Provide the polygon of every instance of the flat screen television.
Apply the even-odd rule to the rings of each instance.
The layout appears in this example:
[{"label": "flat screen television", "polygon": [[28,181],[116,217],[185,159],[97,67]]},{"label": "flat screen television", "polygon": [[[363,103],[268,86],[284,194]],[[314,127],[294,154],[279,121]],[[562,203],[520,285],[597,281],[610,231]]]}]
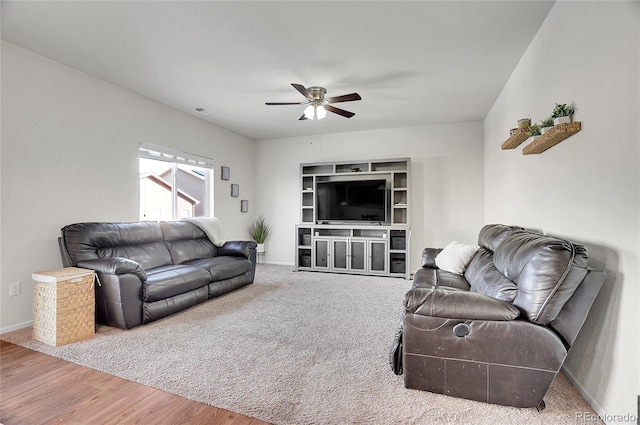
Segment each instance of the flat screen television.
[{"label": "flat screen television", "polygon": [[347,179],[335,181],[317,181],[316,186],[316,218],[318,223],[353,223],[388,224],[389,198],[389,185],[386,179],[363,179],[359,180]]}]

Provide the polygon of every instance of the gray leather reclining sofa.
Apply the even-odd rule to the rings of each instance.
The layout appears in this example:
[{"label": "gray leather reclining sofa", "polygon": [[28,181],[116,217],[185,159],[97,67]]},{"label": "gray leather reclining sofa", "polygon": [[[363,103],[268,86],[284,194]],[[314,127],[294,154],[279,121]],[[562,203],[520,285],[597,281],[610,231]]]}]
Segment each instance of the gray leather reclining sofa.
[{"label": "gray leather reclining sofa", "polygon": [[391,348],[390,363],[395,374],[404,374],[405,387],[491,403],[521,407],[545,408],[543,398],[563,363],[605,279],[605,272],[589,269],[586,248],[580,245],[515,227],[496,224],[483,227],[479,234],[479,249],[472,258],[462,276],[438,268],[435,259],[441,249],[426,248],[423,252],[423,264],[405,298],[405,311]]},{"label": "gray leather reclining sofa", "polygon": [[256,243],[252,241],[230,241],[219,247],[215,246],[198,226],[186,221],[162,222],[105,223],[76,223],[64,227],[59,241],[64,265],[95,270],[98,278],[96,289],[96,320],[102,324],[127,329],[165,317],[254,282],[256,259]]}]

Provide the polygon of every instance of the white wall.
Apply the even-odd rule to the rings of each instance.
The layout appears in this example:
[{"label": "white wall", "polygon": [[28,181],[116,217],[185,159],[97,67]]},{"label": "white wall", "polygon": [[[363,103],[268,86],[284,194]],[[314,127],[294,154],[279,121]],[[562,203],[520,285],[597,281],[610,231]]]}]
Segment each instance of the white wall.
[{"label": "white wall", "polygon": [[[637,398],[640,391],[639,339],[640,218],[639,41],[639,2],[564,2],[556,3],[485,120],[485,220],[515,224],[535,228],[586,244],[589,249],[592,267],[606,269],[608,278],[566,362],[566,368],[599,413],[611,415],[637,415]],[[522,156],[522,147],[512,151],[501,151],[499,147],[519,118],[531,117],[535,122],[549,115],[555,103],[567,103],[576,102],[576,121],[582,121],[581,131],[540,155]],[[623,422],[611,416],[606,418],[608,423]]]},{"label": "white wall", "polygon": [[[274,225],[274,231],[266,245],[268,262],[290,264],[294,262],[295,225],[300,222],[300,163],[331,161],[351,161],[411,157],[411,215],[412,219],[411,270],[416,270],[420,265],[422,249],[426,247],[443,247],[453,239],[466,243],[476,243],[479,229],[483,224],[483,128],[481,122],[477,122],[320,135],[322,121],[300,123],[310,125],[310,137],[257,141],[256,162],[257,185],[256,189],[257,209]],[[343,119],[339,117],[330,117],[326,119]]]},{"label": "white wall", "polygon": [[[2,65],[1,228],[1,234],[0,332],[29,324],[32,319],[32,272],[62,267],[56,240],[63,225],[84,221],[138,221],[138,143],[146,142],[212,158],[216,163],[214,192],[215,214],[223,221],[228,238],[248,238],[248,230],[253,214],[240,214],[240,199],[249,199],[253,203],[253,182],[254,142],[250,140],[89,76],[3,41],[2,46]],[[9,297],[9,282],[22,282],[22,296]],[[231,181],[220,181],[219,165],[231,167]],[[241,198],[230,198],[230,183],[239,183]]]}]

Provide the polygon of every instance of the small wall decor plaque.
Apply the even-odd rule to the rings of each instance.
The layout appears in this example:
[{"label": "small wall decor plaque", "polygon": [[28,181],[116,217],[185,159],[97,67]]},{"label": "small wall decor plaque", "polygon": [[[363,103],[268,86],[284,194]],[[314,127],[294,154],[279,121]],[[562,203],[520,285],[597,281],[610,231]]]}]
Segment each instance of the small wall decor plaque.
[{"label": "small wall decor plaque", "polygon": [[245,213],[248,212],[248,200],[241,200],[241,212]]},{"label": "small wall decor plaque", "polygon": [[239,195],[239,185],[237,184],[231,184],[231,196],[234,197],[238,197]]},{"label": "small wall decor plaque", "polygon": [[226,166],[222,166],[221,169],[221,179],[224,180],[229,180],[230,178],[230,168]]}]

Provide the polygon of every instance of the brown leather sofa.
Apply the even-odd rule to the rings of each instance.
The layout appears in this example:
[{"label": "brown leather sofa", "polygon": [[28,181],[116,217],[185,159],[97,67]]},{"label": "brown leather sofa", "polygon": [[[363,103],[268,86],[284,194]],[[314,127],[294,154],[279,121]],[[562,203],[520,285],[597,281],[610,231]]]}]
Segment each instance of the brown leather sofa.
[{"label": "brown leather sofa", "polygon": [[405,310],[391,349],[390,362],[395,374],[404,374],[405,387],[490,403],[520,407],[544,408],[543,398],[563,363],[605,279],[604,272],[587,268],[588,259],[585,247],[568,241],[543,235],[518,227],[495,224],[485,226],[480,230],[477,250],[461,275],[442,270],[436,264],[436,258],[442,249],[424,249],[422,267],[415,275],[412,288],[405,296]]},{"label": "brown leather sofa", "polygon": [[62,236],[59,240],[64,266],[74,266],[95,270],[98,280],[96,287],[96,320],[102,324],[127,329],[165,317],[254,282],[256,262],[255,241],[229,241],[220,246],[214,245],[200,228],[192,223],[184,221],[159,222],[105,223],[78,223],[62,227]]}]

